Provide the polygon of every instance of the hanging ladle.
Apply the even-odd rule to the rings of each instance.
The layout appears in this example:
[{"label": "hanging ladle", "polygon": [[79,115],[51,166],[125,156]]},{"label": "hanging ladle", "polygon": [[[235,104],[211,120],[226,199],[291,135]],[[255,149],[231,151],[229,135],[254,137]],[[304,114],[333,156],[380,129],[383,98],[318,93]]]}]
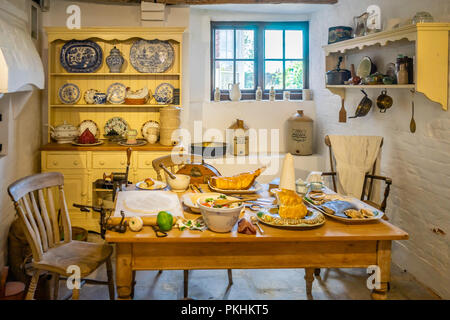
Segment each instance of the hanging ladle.
[{"label": "hanging ladle", "polygon": [[410,123],[410,129],[411,133],[415,133],[416,129],[416,123],[414,119],[414,95],[415,91],[413,90],[411,90],[412,96],[412,117]]}]

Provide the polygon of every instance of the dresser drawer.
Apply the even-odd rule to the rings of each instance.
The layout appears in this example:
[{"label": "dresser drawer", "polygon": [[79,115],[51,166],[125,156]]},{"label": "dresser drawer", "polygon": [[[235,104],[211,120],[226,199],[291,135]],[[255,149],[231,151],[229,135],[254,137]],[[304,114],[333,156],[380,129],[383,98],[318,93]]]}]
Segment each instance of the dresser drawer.
[{"label": "dresser drawer", "polygon": [[92,167],[97,169],[104,168],[114,169],[115,168],[121,168],[125,169],[127,162],[126,152],[104,152],[106,153],[98,152],[94,152],[92,158]]},{"label": "dresser drawer", "polygon": [[82,153],[58,154],[51,153],[47,154],[46,161],[46,169],[78,169],[87,167],[87,161],[86,154]]},{"label": "dresser drawer", "polygon": [[139,169],[153,169],[152,162],[154,159],[171,154],[169,153],[158,153],[152,152],[147,153],[139,152],[138,157],[138,162],[137,164]]}]

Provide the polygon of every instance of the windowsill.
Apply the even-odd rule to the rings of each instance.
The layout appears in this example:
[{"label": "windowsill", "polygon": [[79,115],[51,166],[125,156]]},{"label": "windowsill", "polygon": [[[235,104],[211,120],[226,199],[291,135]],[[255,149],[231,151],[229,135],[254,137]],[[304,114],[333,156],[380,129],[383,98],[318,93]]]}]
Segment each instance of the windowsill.
[{"label": "windowsill", "polygon": [[258,101],[254,100],[241,100],[237,101],[225,100],[221,100],[220,102],[216,102],[213,100],[209,101],[207,101],[207,103],[220,104],[225,103],[287,103],[291,102],[293,103],[304,102],[308,103],[310,102],[314,102],[314,100],[277,100],[273,101],[265,100]]}]

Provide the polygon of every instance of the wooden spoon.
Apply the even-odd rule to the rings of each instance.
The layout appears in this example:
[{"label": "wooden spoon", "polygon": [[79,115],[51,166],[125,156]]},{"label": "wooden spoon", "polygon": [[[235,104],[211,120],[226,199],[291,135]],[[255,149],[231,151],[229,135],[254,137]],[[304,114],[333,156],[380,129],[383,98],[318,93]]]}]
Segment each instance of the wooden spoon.
[{"label": "wooden spoon", "polygon": [[243,202],[250,200],[255,200],[258,198],[249,198],[244,200],[242,199],[231,200],[225,199],[216,199],[215,202],[216,205],[220,205],[220,206],[232,204],[232,203]]},{"label": "wooden spoon", "polygon": [[416,124],[414,118],[414,101],[412,101],[412,117],[410,123],[410,129],[411,133],[415,133],[416,129]]}]

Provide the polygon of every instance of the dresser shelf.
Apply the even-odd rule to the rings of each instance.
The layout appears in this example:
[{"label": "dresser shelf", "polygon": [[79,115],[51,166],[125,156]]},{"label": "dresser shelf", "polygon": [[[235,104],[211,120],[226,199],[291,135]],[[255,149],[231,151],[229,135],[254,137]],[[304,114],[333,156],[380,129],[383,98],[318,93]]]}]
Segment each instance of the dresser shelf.
[{"label": "dresser shelf", "polygon": [[377,89],[385,89],[383,88],[389,89],[414,89],[416,85],[412,84],[398,85],[397,84],[387,85],[382,84],[379,84],[375,85],[327,85],[326,88],[333,88],[354,89],[372,89],[370,88]]},{"label": "dresser shelf", "polygon": [[[96,104],[92,105],[84,104],[77,104],[73,105],[67,104],[53,104],[55,105],[50,105],[51,108],[161,108],[170,106],[166,104],[165,105],[157,104],[132,105],[126,104]],[[179,105],[169,105],[171,106],[180,107]]]},{"label": "dresser shelf", "polygon": [[350,85],[332,86],[325,87],[345,100],[345,90],[356,88],[385,88],[410,89],[422,93],[429,99],[440,104],[444,110],[448,110],[448,90],[449,80],[448,76],[449,68],[449,39],[450,23],[419,23],[416,25],[411,25],[387,31],[384,31],[323,46],[325,54],[326,71],[335,69],[340,56],[344,57],[341,68],[346,68],[350,64],[346,61],[348,56],[365,54],[365,50],[370,47],[372,53],[376,50],[383,54],[384,47],[392,47],[396,44],[401,45],[405,42],[414,44],[413,53],[415,57],[414,70],[414,79],[415,84],[401,85],[376,85],[354,86]]},{"label": "dresser shelf", "polygon": [[158,76],[162,77],[173,76],[179,76],[182,74],[178,73],[131,73],[127,72],[121,73],[108,73],[101,72],[97,73],[53,73],[49,74],[52,76],[59,77],[67,77],[86,76],[90,77],[103,76],[131,76],[129,77],[135,76],[139,77],[152,76]]}]

